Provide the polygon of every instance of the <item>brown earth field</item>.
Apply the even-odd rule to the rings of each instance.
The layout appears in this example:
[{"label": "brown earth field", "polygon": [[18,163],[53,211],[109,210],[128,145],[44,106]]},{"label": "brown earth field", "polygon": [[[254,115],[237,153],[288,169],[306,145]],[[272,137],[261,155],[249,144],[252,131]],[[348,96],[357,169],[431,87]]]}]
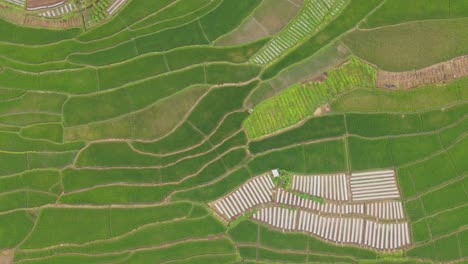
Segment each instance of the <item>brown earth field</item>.
[{"label": "brown earth field", "polygon": [[5,20],[11,23],[13,23],[21,25],[24,23],[25,16],[23,12],[17,12],[15,9],[5,5],[2,5],[0,2],[0,18]]},{"label": "brown earth field", "polygon": [[7,250],[3,251],[0,251],[0,264],[9,264],[13,263],[13,258],[14,252],[11,250]]},{"label": "brown earth field", "polygon": [[35,27],[50,28],[66,28],[81,27],[83,23],[81,17],[77,16],[64,20],[65,19],[44,19],[39,17],[33,16],[26,16],[26,17],[23,24],[29,26]]},{"label": "brown earth field", "polygon": [[256,40],[270,35],[274,35],[285,27],[297,14],[300,11],[303,0],[290,1],[268,0],[264,0],[248,19],[241,24],[237,29],[216,41],[216,45],[232,45],[244,43]]},{"label": "brown earth field", "polygon": [[407,89],[417,87],[423,85],[430,84],[443,83],[458,78],[463,77],[468,75],[468,56],[461,56],[445,62],[440,63],[415,71],[397,72],[379,71],[377,78],[377,86],[382,88],[393,89]]},{"label": "brown earth field", "polygon": [[33,8],[41,7],[45,6],[44,7],[58,4],[59,3],[64,2],[64,0],[28,0],[27,3],[27,7],[28,9]]}]

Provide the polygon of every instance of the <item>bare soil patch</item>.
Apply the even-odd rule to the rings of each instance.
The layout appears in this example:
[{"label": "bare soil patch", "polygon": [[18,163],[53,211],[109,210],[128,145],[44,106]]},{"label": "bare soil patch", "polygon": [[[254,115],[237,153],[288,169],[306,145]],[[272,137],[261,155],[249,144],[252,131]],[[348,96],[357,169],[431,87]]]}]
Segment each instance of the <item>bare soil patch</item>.
[{"label": "bare soil patch", "polygon": [[301,6],[303,4],[304,0],[288,0],[298,6]]},{"label": "bare soil patch", "polygon": [[[274,0],[264,0],[248,19],[241,24],[236,30],[219,39],[216,43],[218,45],[233,45],[253,41],[263,37],[277,33],[285,27],[296,15],[300,11],[301,4],[294,5],[294,3],[287,0],[282,1]],[[301,2],[304,0],[299,0],[297,1]]]},{"label": "bare soil patch", "polygon": [[325,104],[319,107],[314,111],[313,116],[320,116],[325,114],[331,112],[331,105],[328,103]]},{"label": "bare soil patch", "polygon": [[379,71],[377,78],[377,86],[382,88],[393,89],[408,89],[428,84],[443,83],[461,77],[468,76],[468,56],[461,56],[463,57],[458,57],[451,60],[433,65],[419,70],[402,72],[397,72]]},{"label": "bare soil patch", "polygon": [[12,250],[6,250],[4,251],[0,251],[0,264],[12,264],[13,262],[14,251]]},{"label": "bare soil patch", "polygon": [[63,19],[47,19],[34,16],[26,16],[25,20],[24,21],[24,25],[35,27],[50,28],[66,28],[81,27],[83,22],[80,16],[75,16],[71,18],[65,20]]},{"label": "bare soil patch", "polygon": [[298,13],[301,9],[302,3],[294,5],[294,4],[288,1],[265,0],[260,9],[259,7],[253,15],[253,17],[268,30],[270,34],[274,34],[278,32],[284,28]]},{"label": "bare soil patch", "polygon": [[65,1],[63,0],[28,0],[26,5],[28,9],[41,7],[45,7],[59,4],[60,3]]},{"label": "bare soil patch", "polygon": [[22,12],[18,12],[18,11],[8,6],[2,5],[0,3],[0,17],[5,20],[11,23],[22,25],[24,22],[25,16]]},{"label": "bare soil patch", "polygon": [[219,45],[232,45],[244,43],[249,42],[253,40],[268,36],[270,34],[254,19],[250,19],[247,21],[238,28],[233,33],[221,38],[217,43]]}]

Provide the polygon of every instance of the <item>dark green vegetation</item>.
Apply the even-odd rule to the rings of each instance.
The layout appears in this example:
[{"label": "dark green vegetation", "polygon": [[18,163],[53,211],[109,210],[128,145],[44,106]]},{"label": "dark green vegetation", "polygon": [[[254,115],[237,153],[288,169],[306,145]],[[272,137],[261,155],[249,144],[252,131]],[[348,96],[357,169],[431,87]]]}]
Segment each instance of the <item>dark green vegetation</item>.
[{"label": "dark green vegetation", "polygon": [[[344,11],[324,28],[308,36],[272,64],[261,66],[250,63],[251,57],[271,39],[271,35],[233,46],[214,46],[255,14],[274,29],[275,21],[261,0],[171,0],[144,1],[132,0],[113,20],[92,29],[49,30],[22,27],[0,20],[0,255],[10,255],[19,263],[309,263],[413,263],[425,261],[457,261],[467,257],[467,210],[468,166],[466,162],[468,95],[466,77],[444,84],[403,91],[385,91],[374,88],[377,68],[408,69],[466,54],[466,4],[460,0],[427,1],[373,0],[350,0]],[[337,245],[302,234],[284,234],[246,219],[230,226],[219,219],[206,204],[231,192],[251,178],[274,168],[301,173],[329,173],[395,167],[411,229],[413,246],[407,250],[390,255],[361,248]],[[313,117],[315,108],[330,103],[331,111]],[[327,67],[349,57],[350,61],[331,70]],[[327,69],[326,77],[312,80],[320,69]],[[275,94],[280,94],[271,101],[262,101]],[[361,58],[376,63],[373,68]]]}]

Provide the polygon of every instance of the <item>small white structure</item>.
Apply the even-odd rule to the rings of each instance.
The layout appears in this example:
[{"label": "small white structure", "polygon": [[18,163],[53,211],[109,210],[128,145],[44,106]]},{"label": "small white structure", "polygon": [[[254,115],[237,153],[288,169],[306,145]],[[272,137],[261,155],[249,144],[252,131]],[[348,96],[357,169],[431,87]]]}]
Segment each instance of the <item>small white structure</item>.
[{"label": "small white structure", "polygon": [[280,176],[279,170],[278,169],[274,169],[271,171],[274,177],[276,177]]}]

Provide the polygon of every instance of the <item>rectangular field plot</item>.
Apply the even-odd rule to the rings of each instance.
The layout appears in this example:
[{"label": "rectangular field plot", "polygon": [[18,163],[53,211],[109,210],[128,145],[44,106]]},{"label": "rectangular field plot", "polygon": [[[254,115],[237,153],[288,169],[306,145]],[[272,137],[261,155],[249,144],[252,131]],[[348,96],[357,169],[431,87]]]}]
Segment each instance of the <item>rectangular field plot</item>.
[{"label": "rectangular field plot", "polygon": [[380,202],[370,203],[366,204],[366,213],[369,215],[382,219],[392,220],[397,219],[402,219],[406,216],[404,216],[403,206],[401,202],[397,201],[386,201],[384,202]]},{"label": "rectangular field plot", "polygon": [[300,211],[299,224],[299,230],[305,231],[316,235],[322,238],[338,242],[349,243],[361,243],[362,234],[363,228],[364,219],[348,218],[331,218]]},{"label": "rectangular field plot", "polygon": [[260,209],[256,214],[254,214],[253,218],[267,223],[275,227],[280,228],[284,230],[296,230],[296,220],[297,212],[291,208],[269,207]]},{"label": "rectangular field plot", "polygon": [[352,199],[355,201],[363,201],[379,199],[391,199],[400,198],[400,196],[395,178],[395,174],[393,170],[389,170],[387,171],[378,171],[358,173],[352,173],[350,180]]},{"label": "rectangular field plot", "polygon": [[364,244],[374,248],[383,249],[393,249],[400,248],[409,244],[410,242],[408,224],[406,223],[384,224],[371,221],[367,221],[365,229],[364,238]]},{"label": "rectangular field plot", "polygon": [[338,174],[340,175],[316,176],[293,176],[292,189],[300,191],[311,195],[318,196],[333,200],[348,200],[348,190],[347,185],[346,178],[345,174]]}]

